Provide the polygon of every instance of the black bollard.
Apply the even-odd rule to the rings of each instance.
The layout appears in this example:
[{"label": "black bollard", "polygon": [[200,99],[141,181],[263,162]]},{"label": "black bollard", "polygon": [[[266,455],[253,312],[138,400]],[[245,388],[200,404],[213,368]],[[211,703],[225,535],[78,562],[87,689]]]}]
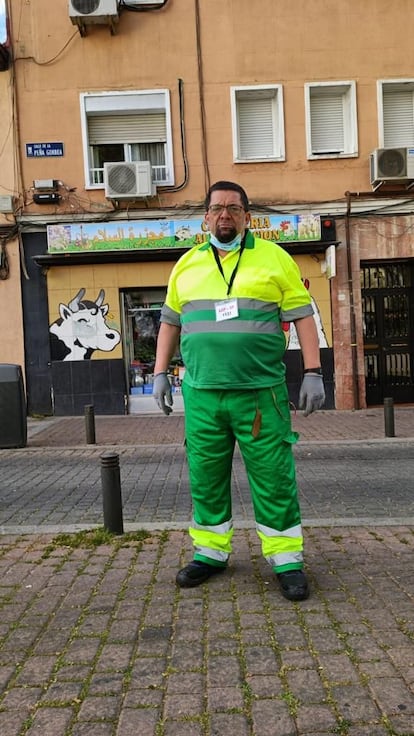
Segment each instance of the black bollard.
[{"label": "black bollard", "polygon": [[385,437],[394,437],[395,435],[394,413],[393,398],[387,397],[389,398],[384,398],[384,411],[385,433]]},{"label": "black bollard", "polygon": [[101,456],[101,475],[103,503],[104,528],[111,533],[120,534],[124,534],[121,490],[119,460],[118,454],[108,453]]},{"label": "black bollard", "polygon": [[86,439],[86,444],[96,444],[95,424],[94,407],[93,405],[87,405],[84,407],[85,417]]}]

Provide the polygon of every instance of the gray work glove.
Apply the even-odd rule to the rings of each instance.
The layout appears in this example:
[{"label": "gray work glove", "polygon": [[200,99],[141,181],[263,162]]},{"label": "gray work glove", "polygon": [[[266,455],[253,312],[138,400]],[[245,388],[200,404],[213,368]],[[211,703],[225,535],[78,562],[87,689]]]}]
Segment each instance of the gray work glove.
[{"label": "gray work glove", "polygon": [[154,375],[153,386],[153,395],[158,406],[167,416],[172,412],[173,399],[172,396],[171,385],[166,372],[162,372]]},{"label": "gray work glove", "polygon": [[325,399],[325,393],[323,380],[323,376],[316,373],[305,373],[301,386],[299,396],[299,408],[304,410],[304,416],[307,416],[311,413],[319,409],[323,406]]}]

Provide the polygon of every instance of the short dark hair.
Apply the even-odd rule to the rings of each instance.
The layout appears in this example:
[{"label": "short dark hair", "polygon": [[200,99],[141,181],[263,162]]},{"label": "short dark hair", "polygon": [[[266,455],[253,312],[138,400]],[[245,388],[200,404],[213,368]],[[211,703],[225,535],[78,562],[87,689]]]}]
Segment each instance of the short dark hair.
[{"label": "short dark hair", "polygon": [[205,206],[206,210],[210,207],[211,195],[214,191],[234,191],[239,193],[241,198],[242,204],[246,212],[250,211],[249,210],[249,201],[246,193],[244,189],[238,184],[234,182],[228,181],[219,181],[211,185],[206,196],[205,201]]}]

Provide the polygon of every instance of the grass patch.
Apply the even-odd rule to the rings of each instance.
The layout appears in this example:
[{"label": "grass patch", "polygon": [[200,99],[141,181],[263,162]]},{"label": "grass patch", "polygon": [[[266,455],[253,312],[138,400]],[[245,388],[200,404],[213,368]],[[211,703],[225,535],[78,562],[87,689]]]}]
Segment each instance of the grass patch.
[{"label": "grass patch", "polygon": [[152,535],[144,530],[133,532],[125,533],[121,535],[115,534],[101,527],[91,530],[84,530],[74,533],[63,533],[56,535],[45,548],[42,557],[48,558],[55,549],[62,548],[76,549],[80,548],[91,549],[104,545],[111,545],[117,549],[121,547],[130,546],[141,542]]}]

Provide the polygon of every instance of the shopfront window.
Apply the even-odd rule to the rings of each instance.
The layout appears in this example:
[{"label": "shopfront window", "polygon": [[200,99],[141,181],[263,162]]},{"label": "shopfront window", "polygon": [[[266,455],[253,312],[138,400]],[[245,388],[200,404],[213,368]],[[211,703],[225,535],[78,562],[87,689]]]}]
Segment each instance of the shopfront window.
[{"label": "shopfront window", "polygon": [[6,17],[6,11],[5,0],[0,0],[0,43],[5,43],[7,40]]},{"label": "shopfront window", "polygon": [[[152,393],[153,375],[155,360],[157,339],[159,330],[161,310],[165,297],[165,289],[142,290],[137,288],[124,291],[121,295],[123,304],[124,324],[124,349],[126,357],[130,395],[140,396]],[[175,391],[179,391],[183,374],[183,365],[180,353],[177,353],[172,359],[169,368],[170,379]]]}]

